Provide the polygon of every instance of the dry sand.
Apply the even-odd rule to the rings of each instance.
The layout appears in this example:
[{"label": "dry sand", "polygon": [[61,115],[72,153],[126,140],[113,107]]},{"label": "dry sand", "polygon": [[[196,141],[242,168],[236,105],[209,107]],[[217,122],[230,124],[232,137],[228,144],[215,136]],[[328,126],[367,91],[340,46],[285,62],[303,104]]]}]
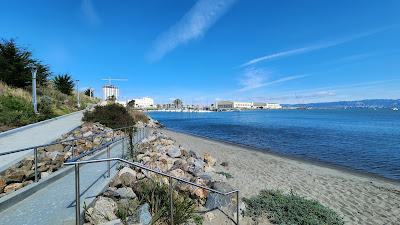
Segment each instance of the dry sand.
[{"label": "dry sand", "polygon": [[[242,198],[255,195],[262,189],[279,189],[285,191],[292,190],[296,193],[307,198],[316,200],[335,211],[344,218],[346,224],[378,225],[382,224],[400,224],[400,183],[362,174],[349,172],[341,169],[331,168],[299,160],[291,159],[238,146],[175,132],[164,130],[162,131],[176,140],[178,144],[199,154],[209,153],[217,159],[216,171],[228,172],[234,176],[227,181],[234,187],[240,189]],[[229,163],[229,167],[223,167],[218,164],[225,161]],[[244,219],[242,224],[250,224],[249,219]]]}]

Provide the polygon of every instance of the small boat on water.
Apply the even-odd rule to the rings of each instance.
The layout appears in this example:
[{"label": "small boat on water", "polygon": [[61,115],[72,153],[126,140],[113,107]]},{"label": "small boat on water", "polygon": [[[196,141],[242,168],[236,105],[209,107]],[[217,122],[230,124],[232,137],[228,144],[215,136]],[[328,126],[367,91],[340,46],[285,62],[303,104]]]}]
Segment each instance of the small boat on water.
[{"label": "small boat on water", "polygon": [[396,107],[392,108],[393,111],[397,111],[400,110]]}]

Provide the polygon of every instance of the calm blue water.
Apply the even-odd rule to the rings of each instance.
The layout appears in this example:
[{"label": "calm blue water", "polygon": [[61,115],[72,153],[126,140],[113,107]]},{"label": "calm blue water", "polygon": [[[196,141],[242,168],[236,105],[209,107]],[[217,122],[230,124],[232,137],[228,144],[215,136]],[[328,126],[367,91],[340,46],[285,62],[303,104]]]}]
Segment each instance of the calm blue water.
[{"label": "calm blue water", "polygon": [[369,172],[389,178],[400,180],[400,112],[388,110],[277,110],[273,111],[255,111],[195,113],[151,112],[150,116],[158,120],[168,128],[179,131],[231,142],[248,145],[281,154],[342,166],[360,171]]}]

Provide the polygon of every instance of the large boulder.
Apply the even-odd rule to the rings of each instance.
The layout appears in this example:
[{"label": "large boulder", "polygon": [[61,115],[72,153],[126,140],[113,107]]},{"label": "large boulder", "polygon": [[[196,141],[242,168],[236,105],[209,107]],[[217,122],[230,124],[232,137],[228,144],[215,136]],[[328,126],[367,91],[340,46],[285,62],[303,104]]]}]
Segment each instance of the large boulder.
[{"label": "large boulder", "polygon": [[124,167],[124,168],[120,170],[118,174],[118,178],[120,182],[123,186],[133,186],[136,181],[136,171],[128,167]]},{"label": "large boulder", "polygon": [[10,184],[6,186],[5,185],[4,191],[5,193],[9,193],[17,190],[23,187],[23,183],[14,183]]},{"label": "large boulder", "polygon": [[4,178],[0,177],[0,193],[2,193],[3,192],[5,187],[6,187],[7,183],[6,185],[6,180]]},{"label": "large boulder", "polygon": [[20,183],[24,180],[25,176],[25,171],[20,169],[13,169],[6,172],[6,182],[7,184],[14,183]]},{"label": "large boulder", "polygon": [[180,169],[176,169],[171,171],[170,170],[170,174],[173,176],[184,179],[188,179],[188,175],[182,170]]},{"label": "large boulder", "polygon": [[64,145],[60,144],[53,144],[55,145],[50,145],[46,147],[45,146],[45,151],[48,152],[62,152],[64,149]]},{"label": "large boulder", "polygon": [[86,220],[95,225],[104,223],[117,219],[117,217],[115,214],[117,210],[117,203],[113,200],[110,198],[100,196],[95,202],[93,206],[93,208],[90,208],[86,211],[85,216]]},{"label": "large boulder", "polygon": [[203,159],[204,157],[204,163],[205,161],[207,165],[210,166],[214,166],[216,164],[216,160],[208,153],[207,152],[205,153]]},{"label": "large boulder", "polygon": [[172,157],[173,158],[177,158],[181,156],[181,151],[178,147],[174,145],[170,145],[170,146],[167,152],[168,156]]},{"label": "large boulder", "polygon": [[118,194],[121,199],[133,199],[137,198],[137,197],[132,188],[128,187],[121,187],[123,188],[119,188],[114,191]]},{"label": "large boulder", "polygon": [[152,217],[149,210],[150,208],[149,204],[147,203],[146,203],[139,207],[138,212],[138,219],[140,223],[141,224],[145,225],[149,225],[151,223]]},{"label": "large boulder", "polygon": [[[227,196],[222,195],[212,192],[209,193],[209,194],[205,205],[207,209],[212,210],[218,208],[227,207],[230,209],[234,209],[235,207],[232,201],[232,195],[225,195]],[[233,189],[228,183],[224,182],[215,182],[212,184],[212,188],[219,191],[224,192],[228,192],[233,190]]]}]

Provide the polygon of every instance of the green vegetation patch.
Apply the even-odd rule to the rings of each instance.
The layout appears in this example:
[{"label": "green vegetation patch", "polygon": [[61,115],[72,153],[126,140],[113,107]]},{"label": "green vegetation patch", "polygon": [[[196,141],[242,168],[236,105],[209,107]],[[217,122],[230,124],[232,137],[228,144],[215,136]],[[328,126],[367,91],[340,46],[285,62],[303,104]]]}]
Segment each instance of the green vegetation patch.
[{"label": "green vegetation patch", "polygon": [[221,171],[220,172],[216,172],[216,173],[224,176],[228,179],[230,179],[234,177],[229,173]]},{"label": "green vegetation patch", "polygon": [[[171,224],[170,215],[170,195],[168,186],[164,184],[161,184],[155,181],[148,180],[139,182],[137,189],[135,192],[142,203],[148,202],[150,206],[150,211],[153,216],[152,220],[152,224]],[[187,195],[182,193],[178,194],[175,190],[172,197],[173,205],[173,212],[174,210],[173,224],[184,224],[190,220],[196,221],[195,223],[201,222],[202,218],[196,214],[195,215],[196,202]]]},{"label": "green vegetation patch", "polygon": [[131,115],[130,115],[125,107],[119,104],[108,104],[104,106],[96,106],[94,110],[92,111],[88,111],[84,113],[83,121],[92,122],[97,122],[101,123],[101,124],[114,129],[117,128],[125,127],[129,126],[133,126],[135,123]]},{"label": "green vegetation patch", "polygon": [[270,221],[275,224],[288,225],[296,224],[307,225],[343,225],[344,221],[332,210],[322,205],[316,201],[306,199],[292,193],[288,194],[285,194],[279,191],[269,190],[262,190],[259,195],[249,198],[244,198],[243,200],[247,206],[245,213],[245,215],[255,218],[262,216],[267,216]]}]

